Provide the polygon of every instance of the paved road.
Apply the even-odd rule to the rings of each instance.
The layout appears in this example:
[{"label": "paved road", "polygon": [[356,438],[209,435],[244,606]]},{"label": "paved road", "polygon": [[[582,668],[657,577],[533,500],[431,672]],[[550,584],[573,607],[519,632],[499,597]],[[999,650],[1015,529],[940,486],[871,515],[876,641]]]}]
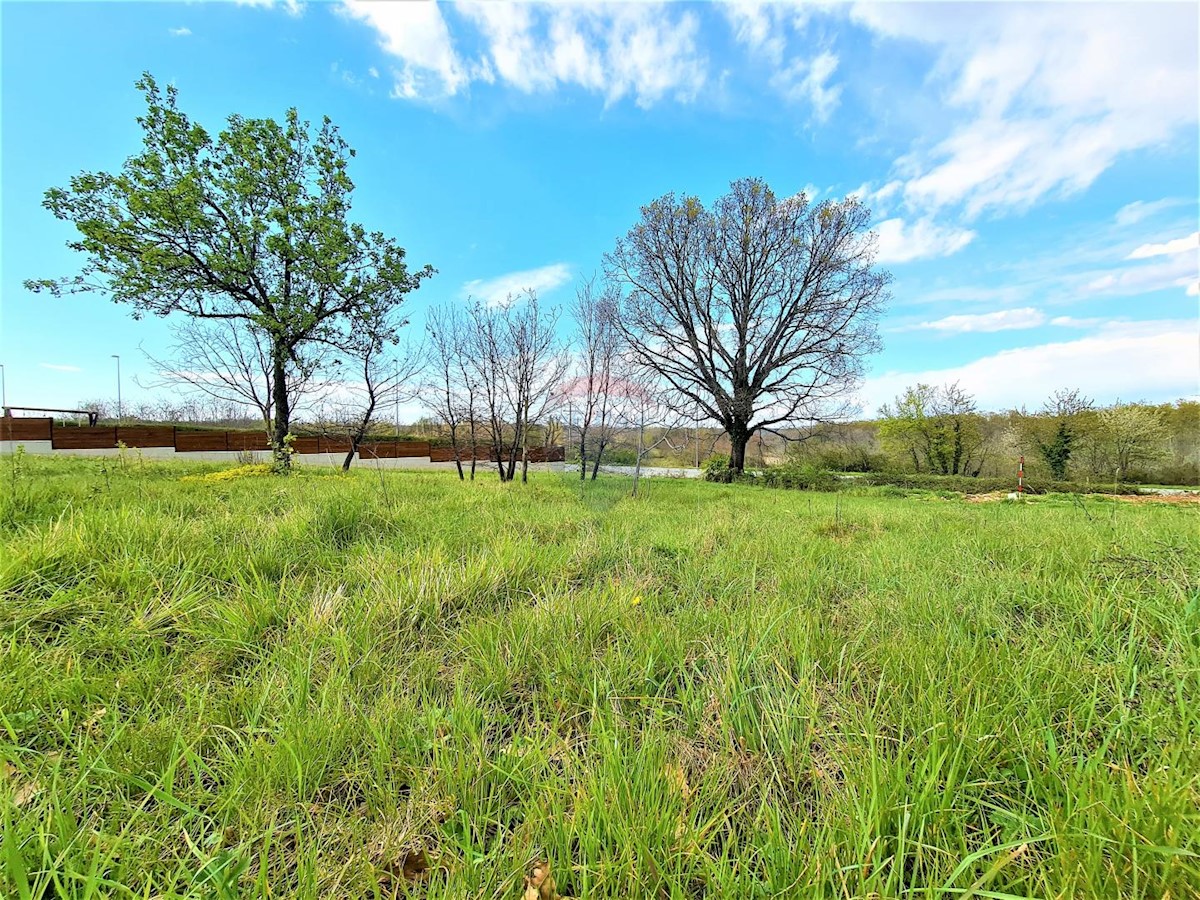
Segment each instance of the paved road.
[{"label": "paved road", "polygon": [[[641,477],[696,478],[700,478],[704,470],[696,468],[679,468],[643,466],[641,470]],[[634,466],[615,466],[601,465],[600,471],[607,474],[612,474],[632,476],[635,470]]]}]

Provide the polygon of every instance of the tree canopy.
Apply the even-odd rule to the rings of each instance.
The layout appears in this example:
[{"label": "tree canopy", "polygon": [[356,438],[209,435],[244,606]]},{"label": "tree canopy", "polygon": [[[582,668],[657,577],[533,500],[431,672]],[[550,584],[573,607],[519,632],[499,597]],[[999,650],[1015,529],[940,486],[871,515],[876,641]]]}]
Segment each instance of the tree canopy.
[{"label": "tree canopy", "polygon": [[394,341],[401,318],[388,316],[434,269],[408,270],[405,250],[393,239],[349,221],[353,184],[346,169],[354,152],[327,117],[315,132],[293,107],[282,122],[232,115],[216,138],[178,108],[176,88],[162,89],[148,72],[136,83],[146,99],[146,113],[139,118],[144,146],[115,173],[91,172],[73,176],[68,187],[47,190],[43,205],[60,219],[73,223],[81,236],[68,244],[87,258],[80,272],[69,277],[28,281],[29,289],[56,293],[97,291],[131,307],[134,316],[180,314],[197,319],[242,320],[267,338],[273,372],[273,446],[282,459],[289,427],[288,368],[308,342],[343,346],[361,322],[392,322],[381,339]]},{"label": "tree canopy", "polygon": [[874,267],[875,241],[869,230],[870,212],[853,198],[813,204],[803,194],[779,200],[762,179],[742,179],[708,209],[695,197],[668,194],[642,208],[640,220],[605,259],[608,275],[624,289],[624,304],[618,321],[634,356],[669,386],[682,413],[698,408],[725,428],[732,442],[731,468],[743,469],[747,441],[760,429],[776,430],[829,415],[849,396],[861,374],[863,358],[878,346],[876,322],[885,302],[890,275]]}]

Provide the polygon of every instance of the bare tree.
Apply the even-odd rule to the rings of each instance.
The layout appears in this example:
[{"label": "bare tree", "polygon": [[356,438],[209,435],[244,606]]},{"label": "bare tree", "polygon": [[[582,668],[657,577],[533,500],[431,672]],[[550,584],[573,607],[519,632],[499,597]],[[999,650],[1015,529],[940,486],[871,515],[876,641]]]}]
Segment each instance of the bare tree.
[{"label": "bare tree", "polygon": [[[169,387],[197,397],[205,398],[227,408],[231,405],[254,410],[269,438],[273,433],[273,416],[276,398],[275,378],[277,367],[272,357],[270,340],[255,326],[239,319],[214,320],[187,319],[172,325],[173,342],[166,359],[159,359],[143,348],[143,354],[157,370],[158,381],[140,386],[150,388]],[[304,400],[314,402],[325,387],[317,376],[330,362],[331,349],[327,344],[311,343],[291,354],[284,368],[287,409],[298,410]]]},{"label": "bare tree", "polygon": [[404,323],[391,322],[384,318],[364,317],[340,347],[346,356],[345,371],[355,379],[342,385],[349,397],[341,404],[350,446],[341,468],[348,470],[372,424],[377,410],[388,403],[405,401],[413,398],[417,392],[414,386],[415,377],[421,371],[423,360],[422,349],[411,345],[398,345],[392,337]]},{"label": "bare tree", "polygon": [[506,426],[514,414],[508,404],[508,394],[505,383],[508,360],[507,332],[499,318],[498,309],[476,303],[469,308],[469,328],[464,344],[467,365],[476,388],[483,428],[491,460],[497,464],[500,481],[507,480],[504,459]]},{"label": "bare tree", "polygon": [[521,480],[526,483],[528,474],[528,442],[531,427],[553,411],[561,400],[559,389],[569,364],[569,357],[556,336],[558,317],[558,310],[542,310],[535,291],[527,290],[519,300],[504,305],[501,317],[506,330],[507,347],[510,357],[501,380],[506,389],[509,406],[514,412],[513,435],[510,446],[506,480],[513,481],[519,451],[521,464]]},{"label": "bare tree", "polygon": [[675,410],[688,414],[696,406],[724,427],[731,441],[731,469],[744,470],[746,445],[760,428],[778,432],[797,423],[837,417],[849,409],[848,398],[862,372],[863,357],[878,347],[876,322],[885,301],[890,275],[874,268],[875,238],[868,230],[870,212],[855,199],[811,205],[803,194],[780,201],[761,179],[743,179],[706,210],[697,198],[668,194],[642,208],[640,220],[606,257],[607,272],[625,291],[620,327],[640,363],[656,373],[672,390],[668,399]]},{"label": "bare tree", "polygon": [[535,291],[527,290],[503,304],[486,307],[477,303],[470,308],[467,359],[490,449],[501,481],[510,481],[515,478],[518,459],[522,461],[522,481],[527,480],[529,431],[531,426],[552,412],[560,399],[559,387],[569,360],[556,335],[557,312],[541,308]]},{"label": "bare tree", "polygon": [[469,323],[460,308],[453,306],[430,310],[426,323],[426,331],[429,341],[429,363],[424,392],[425,402],[448,429],[457,471],[461,481],[465,478],[459,441],[459,432],[465,422],[470,432],[470,468],[472,480],[474,476],[476,451],[475,430],[475,386],[473,374],[465,356],[471,352],[467,329]]},{"label": "bare tree", "polygon": [[573,407],[577,401],[579,409],[578,436],[580,479],[585,480],[588,467],[588,435],[593,435],[595,452],[592,461],[592,479],[596,479],[604,451],[613,438],[613,401],[611,388],[620,375],[619,368],[621,343],[617,320],[619,293],[613,284],[605,282],[598,286],[594,277],[579,286],[571,310],[578,342],[577,372],[565,391]]},{"label": "bare tree", "polygon": [[[649,453],[664,444],[678,451],[683,445],[683,441],[676,447],[675,438],[677,431],[684,431],[682,440],[686,441],[686,427],[691,419],[676,408],[671,398],[670,387],[657,380],[651,371],[645,371],[631,378],[624,378],[612,386],[614,401],[612,411],[622,429],[636,431],[636,452],[631,494],[636,497],[640,480],[643,462]],[[648,429],[654,429],[653,437],[648,434]]]}]

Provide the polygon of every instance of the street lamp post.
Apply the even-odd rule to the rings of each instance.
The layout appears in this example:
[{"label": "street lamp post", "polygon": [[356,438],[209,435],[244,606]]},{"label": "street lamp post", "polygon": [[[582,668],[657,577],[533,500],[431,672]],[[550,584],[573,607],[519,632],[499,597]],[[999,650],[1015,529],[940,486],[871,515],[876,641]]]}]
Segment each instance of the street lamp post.
[{"label": "street lamp post", "polygon": [[3,410],[3,416],[8,414],[6,395],[6,376],[4,364],[0,364],[0,406]]},{"label": "street lamp post", "polygon": [[121,380],[120,367],[120,358],[119,354],[112,354],[112,358],[116,359],[117,379],[117,426],[120,427],[122,420]]}]

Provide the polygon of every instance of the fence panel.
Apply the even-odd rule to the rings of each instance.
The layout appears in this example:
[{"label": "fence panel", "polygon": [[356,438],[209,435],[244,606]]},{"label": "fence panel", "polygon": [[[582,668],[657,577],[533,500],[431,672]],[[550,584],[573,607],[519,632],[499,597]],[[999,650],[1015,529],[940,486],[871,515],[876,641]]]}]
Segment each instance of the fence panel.
[{"label": "fence panel", "polygon": [[294,451],[299,454],[315,454],[321,452],[319,444],[320,440],[318,437],[297,437],[293,442],[292,447]]},{"label": "fence panel", "polygon": [[175,428],[171,426],[123,426],[117,428],[117,439],[129,447],[144,448],[175,447]]},{"label": "fence panel", "polygon": [[189,432],[177,431],[175,437],[175,448],[177,452],[202,452],[225,451],[229,449],[226,431],[201,431]]},{"label": "fence panel", "polygon": [[53,429],[53,449],[115,449],[117,445],[117,429],[113,427],[66,427]]},{"label": "fence panel", "polygon": [[53,419],[48,417],[44,418],[20,418],[3,415],[0,419],[0,440],[9,441],[52,441],[53,425]]},{"label": "fence panel", "polygon": [[229,449],[236,451],[264,451],[270,449],[270,444],[266,435],[262,432],[242,431],[227,431]]},{"label": "fence panel", "polygon": [[377,441],[360,445],[360,455],[366,458],[379,458],[383,459],[402,458],[425,458],[431,455],[430,443],[423,441]]}]

